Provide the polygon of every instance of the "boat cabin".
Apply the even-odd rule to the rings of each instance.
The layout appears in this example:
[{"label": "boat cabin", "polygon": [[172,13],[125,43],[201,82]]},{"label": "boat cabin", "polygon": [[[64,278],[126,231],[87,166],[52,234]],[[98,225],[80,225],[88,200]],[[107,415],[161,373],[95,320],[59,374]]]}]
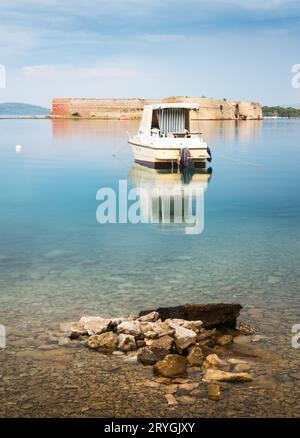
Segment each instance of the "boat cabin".
[{"label": "boat cabin", "polygon": [[175,103],[171,104],[149,105],[144,107],[144,110],[138,134],[162,138],[169,137],[174,138],[183,137],[187,137],[189,138],[196,135],[200,136],[200,133],[191,132],[191,121],[190,114],[192,110],[194,111],[199,109],[199,105],[187,103]]}]

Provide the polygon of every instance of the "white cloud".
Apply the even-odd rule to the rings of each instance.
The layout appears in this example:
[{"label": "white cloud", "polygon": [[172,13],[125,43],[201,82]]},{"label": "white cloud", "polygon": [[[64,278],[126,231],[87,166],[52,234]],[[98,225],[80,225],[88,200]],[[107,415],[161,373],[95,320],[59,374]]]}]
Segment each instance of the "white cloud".
[{"label": "white cloud", "polygon": [[116,61],[110,63],[88,67],[81,67],[69,65],[36,65],[26,66],[21,69],[21,73],[25,79],[41,79],[45,80],[49,79],[53,80],[57,79],[77,78],[85,79],[92,78],[133,78],[139,75],[139,71],[136,69],[127,67]]}]

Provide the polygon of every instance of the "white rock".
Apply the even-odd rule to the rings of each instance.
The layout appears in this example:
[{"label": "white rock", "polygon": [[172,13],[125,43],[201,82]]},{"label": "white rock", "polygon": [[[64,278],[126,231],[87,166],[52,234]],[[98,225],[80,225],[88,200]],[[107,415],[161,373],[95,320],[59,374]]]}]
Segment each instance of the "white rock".
[{"label": "white rock", "polygon": [[94,316],[85,316],[80,319],[79,323],[84,324],[84,327],[87,332],[90,336],[93,335],[101,334],[107,331],[109,327],[108,327],[111,322],[111,319],[105,319],[100,317]]},{"label": "white rock", "polygon": [[116,326],[120,324],[121,322],[127,320],[127,318],[111,318],[111,325],[115,327]]},{"label": "white rock", "polygon": [[134,336],[121,333],[123,334],[119,334],[118,339],[118,349],[122,351],[128,351],[135,350],[136,348],[136,344]]},{"label": "white rock", "polygon": [[109,328],[110,320],[104,320],[102,321],[95,321],[87,322],[84,326],[90,336],[93,335],[100,334],[104,333],[109,330]]},{"label": "white rock", "polygon": [[171,336],[175,333],[175,329],[170,327],[165,321],[163,322],[159,320],[153,324],[152,329],[156,334],[157,332],[158,337],[161,337],[167,335]]},{"label": "white rock", "polygon": [[136,336],[140,334],[141,333],[140,328],[140,323],[137,321],[135,321],[131,320],[133,321],[122,321],[117,327],[117,331],[120,335],[121,333],[128,334],[134,336]]},{"label": "white rock", "polygon": [[171,323],[180,325],[186,328],[195,331],[196,329],[196,331],[201,329],[203,323],[199,320],[191,321],[182,319],[178,319],[174,318],[176,319],[168,319],[165,321],[167,324]]},{"label": "white rock", "polygon": [[153,330],[154,323],[152,322],[142,322],[139,324],[140,330],[140,332],[144,334],[148,332],[154,331]]},{"label": "white rock", "polygon": [[152,331],[149,331],[145,333],[144,334],[146,338],[151,339],[157,339],[158,336],[157,333],[151,330]]},{"label": "white rock", "polygon": [[138,318],[137,317],[137,321],[144,322],[154,322],[158,320],[159,318],[159,313],[155,311],[154,311],[150,313],[142,316]]},{"label": "white rock", "polygon": [[170,320],[169,319],[168,324],[168,325],[175,330],[175,335],[176,345],[180,351],[181,351],[196,343],[196,339],[197,337],[196,333],[192,330],[186,328]]}]

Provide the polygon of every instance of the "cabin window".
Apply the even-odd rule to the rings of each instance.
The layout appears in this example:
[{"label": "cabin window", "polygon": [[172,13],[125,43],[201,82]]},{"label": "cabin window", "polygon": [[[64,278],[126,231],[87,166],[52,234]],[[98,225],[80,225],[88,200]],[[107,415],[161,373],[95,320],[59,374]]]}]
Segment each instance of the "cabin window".
[{"label": "cabin window", "polygon": [[159,129],[162,136],[167,137],[169,133],[182,133],[186,131],[184,130],[189,130],[189,123],[188,110],[180,108],[164,108],[153,111],[153,113],[151,129],[155,128]]}]

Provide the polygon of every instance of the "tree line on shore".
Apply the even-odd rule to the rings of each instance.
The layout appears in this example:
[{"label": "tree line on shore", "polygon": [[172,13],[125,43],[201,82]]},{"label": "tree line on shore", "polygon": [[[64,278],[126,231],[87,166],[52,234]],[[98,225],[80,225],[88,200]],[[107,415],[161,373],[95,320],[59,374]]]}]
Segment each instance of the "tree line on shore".
[{"label": "tree line on shore", "polygon": [[263,106],[262,108],[264,117],[279,117],[296,118],[300,117],[300,109],[295,108],[291,107],[271,106]]}]

